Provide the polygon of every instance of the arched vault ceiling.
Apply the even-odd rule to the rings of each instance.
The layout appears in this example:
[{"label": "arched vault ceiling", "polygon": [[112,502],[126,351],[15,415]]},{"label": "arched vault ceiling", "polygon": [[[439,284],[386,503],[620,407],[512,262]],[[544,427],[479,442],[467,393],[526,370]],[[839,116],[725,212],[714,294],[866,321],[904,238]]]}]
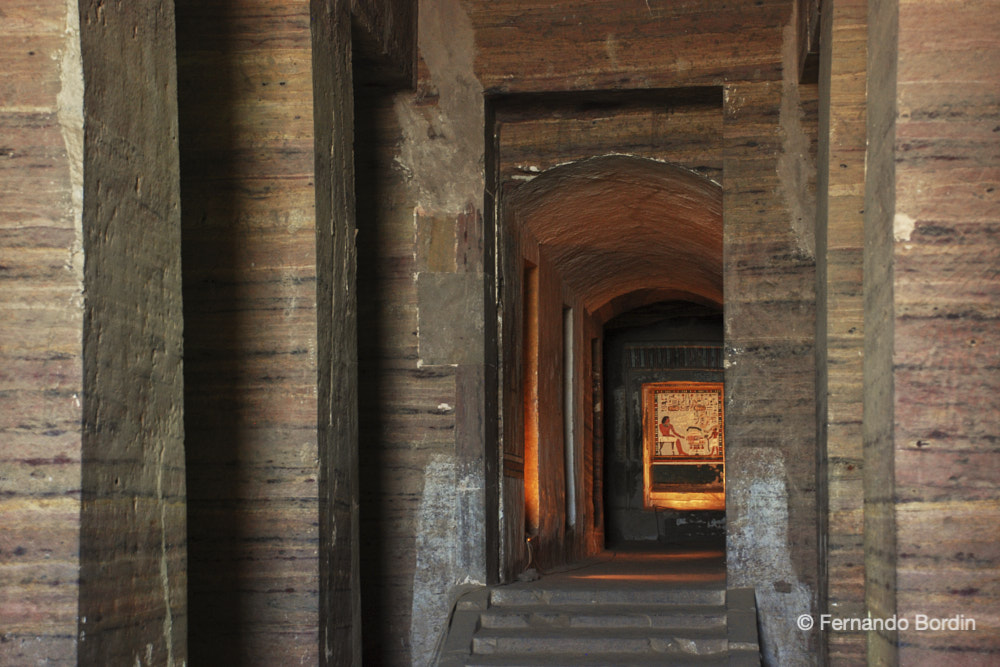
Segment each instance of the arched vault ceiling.
[{"label": "arched vault ceiling", "polygon": [[588,310],[594,312],[630,293],[669,293],[722,306],[722,191],[719,185],[688,170],[646,159],[624,156],[603,156],[552,168],[513,192],[506,205],[507,215],[521,229],[529,229],[568,285],[579,296]]}]

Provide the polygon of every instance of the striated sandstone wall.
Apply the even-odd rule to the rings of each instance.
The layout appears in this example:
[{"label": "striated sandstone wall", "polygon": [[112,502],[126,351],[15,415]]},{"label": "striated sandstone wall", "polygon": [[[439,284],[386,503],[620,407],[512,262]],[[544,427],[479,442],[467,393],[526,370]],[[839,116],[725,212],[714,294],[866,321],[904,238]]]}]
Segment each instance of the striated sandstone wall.
[{"label": "striated sandstone wall", "polygon": [[3,38],[0,45],[0,253],[0,469],[0,664],[76,664],[78,651],[77,639],[83,375],[83,83],[77,3],[54,0],[47,2],[11,2],[3,6]]},{"label": "striated sandstone wall", "polygon": [[893,428],[896,612],[902,616],[950,617],[960,613],[977,621],[975,632],[926,632],[913,626],[899,633],[898,657],[902,664],[944,662],[955,656],[985,664],[1000,657],[1000,586],[994,574],[1000,557],[993,527],[1000,521],[1000,469],[996,464],[1000,409],[1000,335],[997,328],[1000,315],[1000,195],[996,192],[1000,173],[1000,74],[994,64],[1000,56],[996,7],[977,3],[959,6],[902,1],[898,3],[898,59],[895,73],[894,202],[891,249],[893,297]]}]

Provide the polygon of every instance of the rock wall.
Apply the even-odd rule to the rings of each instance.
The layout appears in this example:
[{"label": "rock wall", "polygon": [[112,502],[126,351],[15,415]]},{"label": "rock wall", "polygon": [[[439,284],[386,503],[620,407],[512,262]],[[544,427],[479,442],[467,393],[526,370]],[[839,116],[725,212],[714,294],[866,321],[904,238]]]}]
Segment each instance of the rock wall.
[{"label": "rock wall", "polygon": [[1000,55],[997,14],[984,4],[955,6],[902,2],[898,3],[898,57],[895,82],[895,205],[892,218],[893,310],[893,452],[895,472],[896,612],[905,617],[947,618],[962,614],[977,621],[975,632],[927,631],[914,624],[899,633],[898,658],[904,664],[943,662],[958,654],[967,660],[987,663],[1000,658],[1000,585],[994,576],[1000,555],[990,531],[1000,520],[1000,469],[995,465],[1000,409],[1000,374],[995,370],[1000,348],[997,323],[1000,316],[1000,237],[1000,196],[996,191],[1000,165],[997,112],[1000,96],[1000,74],[993,65]]},{"label": "rock wall", "polygon": [[429,2],[419,6],[417,90],[393,95],[367,89],[358,97],[355,110],[358,211],[358,267],[361,568],[364,660],[384,664],[428,664],[444,629],[459,585],[487,581],[485,546],[485,440],[490,417],[485,406],[487,388],[496,372],[484,359],[490,324],[484,320],[485,303],[492,290],[492,267],[484,263],[483,212],[483,101],[481,88],[472,74],[473,34],[458,2]]},{"label": "rock wall", "polygon": [[77,3],[54,0],[46,2],[14,2],[4,5],[0,84],[0,268],[0,454],[0,523],[0,664],[77,664],[77,635],[83,379],[82,333],[83,321],[83,83]]},{"label": "rock wall", "polygon": [[[359,572],[357,317],[353,150],[355,73],[365,85],[395,86],[412,78],[414,3],[317,1],[313,2],[237,2],[224,6],[178,3],[178,47],[184,234],[186,421],[190,533],[191,655],[199,661],[300,662],[330,664],[361,663]],[[352,51],[364,64],[352,68]]]}]

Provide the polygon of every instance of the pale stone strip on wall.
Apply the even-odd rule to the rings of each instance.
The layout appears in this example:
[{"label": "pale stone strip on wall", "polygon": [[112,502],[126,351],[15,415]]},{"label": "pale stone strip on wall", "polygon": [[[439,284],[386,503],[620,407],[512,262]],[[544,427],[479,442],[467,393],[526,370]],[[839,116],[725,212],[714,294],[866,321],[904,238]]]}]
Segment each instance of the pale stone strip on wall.
[{"label": "pale stone strip on wall", "polygon": [[[867,1],[837,0],[823,4],[820,78],[821,114],[817,234],[817,261],[819,266],[817,336],[819,379],[818,393],[820,428],[820,485],[826,485],[820,525],[826,547],[820,554],[825,599],[819,612],[845,618],[864,617],[864,603],[862,399],[863,344],[864,340],[862,284],[866,129],[865,118]],[[830,661],[861,661],[865,653],[864,633],[825,633],[824,638]]]},{"label": "pale stone strip on wall", "polygon": [[[865,606],[874,617],[887,618],[896,613],[896,531],[894,506],[893,401],[893,288],[892,229],[895,206],[895,181],[894,162],[897,2],[869,2],[866,130],[868,146],[866,166],[863,270],[865,329],[863,392]],[[867,638],[867,661],[874,664],[897,664],[896,633],[871,631]]]}]

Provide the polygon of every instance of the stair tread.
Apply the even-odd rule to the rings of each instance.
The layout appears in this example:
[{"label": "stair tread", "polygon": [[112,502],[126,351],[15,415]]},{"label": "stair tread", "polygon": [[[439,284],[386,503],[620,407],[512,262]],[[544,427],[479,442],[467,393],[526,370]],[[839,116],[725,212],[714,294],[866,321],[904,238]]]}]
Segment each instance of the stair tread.
[{"label": "stair tread", "polygon": [[573,589],[562,589],[518,588],[503,586],[492,590],[490,596],[490,607],[521,606],[535,604],[558,605],[570,605],[631,604],[668,606],[725,605],[725,589],[677,589],[673,588],[661,589],[654,588],[636,589],[623,588]]},{"label": "stair tread", "polygon": [[[467,667],[484,667],[495,666],[516,667],[595,667],[599,666],[618,667],[625,665],[664,665],[664,654],[646,655],[611,653],[567,653],[565,654],[523,654],[477,655],[469,656],[461,662]],[[729,665],[729,657],[726,653],[701,656],[671,656],[669,664],[673,667],[697,667],[717,665]]]},{"label": "stair tread", "polygon": [[528,637],[534,639],[567,637],[571,638],[614,637],[636,638],[652,636],[680,636],[694,638],[724,638],[728,635],[726,626],[702,628],[637,627],[616,627],[595,629],[590,627],[559,627],[547,625],[524,628],[479,628],[473,638],[482,637],[515,638]]},{"label": "stair tread", "polygon": [[550,628],[540,630],[530,629],[508,631],[498,630],[480,631],[473,636],[472,649],[473,654],[512,654],[529,652],[543,654],[561,654],[612,653],[671,656],[719,654],[728,651],[728,643],[724,628],[714,631],[699,631],[669,632],[653,628],[616,628],[612,631],[596,633],[591,629],[566,628],[555,631]]},{"label": "stair tread", "polygon": [[511,607],[491,608],[480,615],[480,625],[484,628],[522,628],[538,626],[593,628],[597,629],[627,627],[667,629],[704,628],[726,628],[727,618],[725,609],[712,607],[668,609],[662,607],[630,606],[548,607],[543,604],[529,607]]},{"label": "stair tread", "polygon": [[488,607],[484,612],[511,613],[518,613],[539,610],[549,610],[566,613],[653,613],[665,615],[672,614],[724,614],[728,611],[724,605],[710,604],[682,604],[624,603],[569,603],[554,605],[542,603],[532,604],[505,604]]}]

